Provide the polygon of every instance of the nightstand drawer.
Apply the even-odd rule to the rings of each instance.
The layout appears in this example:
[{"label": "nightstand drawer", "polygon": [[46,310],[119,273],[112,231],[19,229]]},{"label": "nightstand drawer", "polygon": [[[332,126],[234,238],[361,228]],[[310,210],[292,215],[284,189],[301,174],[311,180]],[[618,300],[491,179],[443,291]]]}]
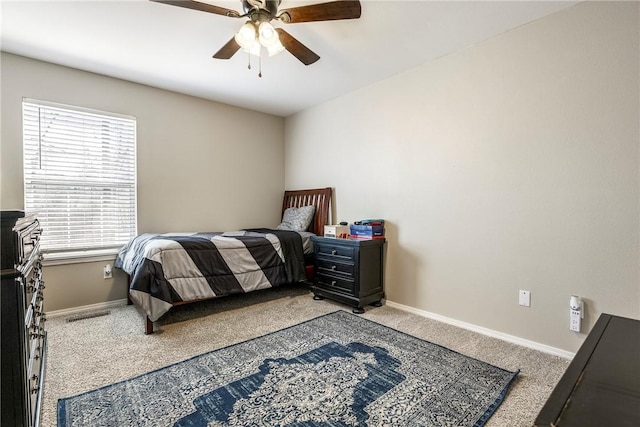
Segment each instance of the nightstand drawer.
[{"label": "nightstand drawer", "polygon": [[317,246],[316,251],[317,257],[332,258],[344,260],[353,260],[354,256],[354,248],[349,246],[339,245],[319,244],[315,243]]},{"label": "nightstand drawer", "polygon": [[320,273],[337,273],[349,276],[354,276],[354,264],[348,263],[336,262],[332,260],[318,259],[317,262],[317,267]]},{"label": "nightstand drawer", "polygon": [[347,278],[342,278],[335,276],[319,273],[317,275],[317,285],[326,289],[346,292],[350,294],[354,293],[354,280]]}]

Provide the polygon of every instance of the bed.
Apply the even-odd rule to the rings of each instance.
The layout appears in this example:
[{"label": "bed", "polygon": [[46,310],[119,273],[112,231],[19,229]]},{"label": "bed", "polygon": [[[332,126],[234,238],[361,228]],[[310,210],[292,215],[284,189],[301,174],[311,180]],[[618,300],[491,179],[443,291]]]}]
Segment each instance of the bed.
[{"label": "bed", "polygon": [[175,306],[183,304],[264,289],[288,283],[304,282],[311,275],[313,269],[311,235],[323,235],[324,225],[328,224],[331,188],[322,188],[306,190],[285,191],[282,206],[282,222],[276,229],[262,228],[223,232],[167,233],[144,233],[130,240],[119,252],[114,265],[128,275],[129,288],[128,301],[138,307],[145,317],[145,334],[153,334],[153,323]]}]

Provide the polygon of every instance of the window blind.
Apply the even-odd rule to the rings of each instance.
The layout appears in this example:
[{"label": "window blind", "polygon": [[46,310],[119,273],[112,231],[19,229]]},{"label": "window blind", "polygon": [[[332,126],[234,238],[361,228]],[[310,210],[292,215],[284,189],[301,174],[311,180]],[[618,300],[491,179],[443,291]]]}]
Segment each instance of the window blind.
[{"label": "window blind", "polygon": [[23,99],[23,129],[25,210],[36,213],[44,230],[41,241],[42,250],[46,252],[77,251],[120,247],[136,234],[136,170],[135,166],[136,130],[136,119],[132,117],[27,99]]}]

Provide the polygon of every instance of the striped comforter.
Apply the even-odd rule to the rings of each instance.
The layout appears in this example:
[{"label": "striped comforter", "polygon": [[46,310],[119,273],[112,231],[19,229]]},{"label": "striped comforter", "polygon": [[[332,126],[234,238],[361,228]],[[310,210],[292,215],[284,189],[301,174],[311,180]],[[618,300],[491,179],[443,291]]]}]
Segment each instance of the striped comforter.
[{"label": "striped comforter", "polygon": [[131,300],[146,313],[151,321],[155,321],[168,311],[174,303],[190,301],[247,292],[305,280],[304,259],[301,236],[297,232],[266,229],[254,229],[244,231],[220,233],[188,233],[142,234],[133,239],[120,250],[115,262],[115,267],[124,270],[131,278],[129,293]]}]

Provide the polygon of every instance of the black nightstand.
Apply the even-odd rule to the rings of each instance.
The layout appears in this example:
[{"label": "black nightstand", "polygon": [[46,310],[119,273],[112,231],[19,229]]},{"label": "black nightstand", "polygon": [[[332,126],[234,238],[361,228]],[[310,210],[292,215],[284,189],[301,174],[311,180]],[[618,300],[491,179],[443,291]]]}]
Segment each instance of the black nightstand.
[{"label": "black nightstand", "polygon": [[364,306],[370,304],[379,307],[384,296],[384,255],[385,239],[359,240],[328,238],[312,236],[315,255],[314,282],[312,288],[314,299],[318,300],[326,297],[343,303],[355,306],[353,312],[359,314],[364,312]]}]

